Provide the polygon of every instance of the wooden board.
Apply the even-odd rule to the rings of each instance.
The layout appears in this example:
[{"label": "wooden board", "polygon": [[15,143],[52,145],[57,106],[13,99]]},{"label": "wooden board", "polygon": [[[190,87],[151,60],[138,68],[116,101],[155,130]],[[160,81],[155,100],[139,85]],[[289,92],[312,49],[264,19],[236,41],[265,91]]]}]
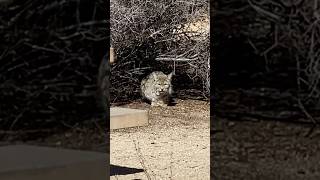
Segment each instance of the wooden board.
[{"label": "wooden board", "polygon": [[104,180],[108,178],[110,173],[109,169],[108,160],[109,156],[105,153],[60,149],[55,148],[21,145],[14,145],[12,146],[4,146],[0,147],[0,179],[3,180],[90,180],[88,179]]},{"label": "wooden board", "polygon": [[112,107],[114,108],[110,108],[110,129],[115,129],[126,128],[130,127],[143,126],[148,125],[148,113],[146,110],[132,109],[128,108]]},{"label": "wooden board", "polygon": [[109,61],[110,59],[110,64],[113,64],[115,62],[116,58],[114,50],[115,49],[111,47],[109,53],[110,51],[110,56]]}]

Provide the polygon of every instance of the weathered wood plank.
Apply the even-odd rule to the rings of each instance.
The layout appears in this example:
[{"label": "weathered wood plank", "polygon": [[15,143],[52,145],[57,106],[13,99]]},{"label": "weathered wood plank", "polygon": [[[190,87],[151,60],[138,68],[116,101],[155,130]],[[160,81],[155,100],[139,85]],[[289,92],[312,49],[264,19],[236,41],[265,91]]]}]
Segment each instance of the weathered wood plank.
[{"label": "weathered wood plank", "polygon": [[110,108],[110,129],[115,129],[126,128],[130,127],[143,126],[148,125],[149,122],[148,117],[148,113],[146,110],[132,109],[128,108],[112,107],[114,108]]},{"label": "weathered wood plank", "polygon": [[110,57],[109,61],[110,59],[110,64],[112,64],[116,61],[116,57],[115,53],[114,48],[111,47],[110,50]]}]

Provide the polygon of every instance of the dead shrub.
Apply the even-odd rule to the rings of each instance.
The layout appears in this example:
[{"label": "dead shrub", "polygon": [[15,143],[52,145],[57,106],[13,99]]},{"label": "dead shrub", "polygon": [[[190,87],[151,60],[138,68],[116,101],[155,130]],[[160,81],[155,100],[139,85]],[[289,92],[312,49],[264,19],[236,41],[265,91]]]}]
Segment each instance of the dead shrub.
[{"label": "dead shrub", "polygon": [[[215,1],[215,22],[214,38],[215,42],[223,52],[218,52],[212,56],[218,55],[217,59],[224,61],[227,55],[233,53],[231,56],[229,66],[225,66],[226,69],[214,69],[220,72],[221,81],[225,77],[223,73],[229,69],[234,68],[239,71],[229,70],[236,75],[230,77],[231,81],[236,77],[241,77],[241,71],[245,71],[245,76],[236,84],[238,89],[241,84],[248,83],[241,87],[248,99],[252,98],[255,102],[251,104],[246,104],[246,107],[259,109],[259,104],[265,110],[268,106],[275,112],[291,111],[302,112],[303,117],[315,122],[311,115],[317,115],[320,104],[320,64],[320,43],[319,2],[316,0],[307,1],[303,0],[287,0],[283,1],[271,0],[242,0],[238,1]],[[269,93],[264,93],[258,96],[254,93],[265,90]],[[256,111],[251,109],[245,113],[252,114]],[[271,98],[273,101],[267,101],[263,98]],[[264,66],[262,70],[257,67]],[[231,103],[236,98],[231,98]],[[274,118],[281,115],[273,115]],[[246,58],[241,60],[240,56]],[[249,68],[255,69],[252,72]],[[257,82],[258,78],[262,83]],[[277,95],[280,91],[281,96]],[[280,107],[284,109],[280,111]],[[228,113],[231,111],[229,107]]]},{"label": "dead shrub", "polygon": [[[112,67],[111,88],[111,98],[113,102],[115,101],[131,99],[139,96],[139,84],[141,79],[148,73],[155,70],[160,70],[166,73],[175,70],[177,77],[183,77],[194,80],[189,87],[194,87],[198,84],[202,89],[203,94],[208,95],[210,87],[209,44],[209,1],[189,1],[185,0],[181,1],[175,0],[148,1],[140,0],[111,0],[111,43],[117,51],[117,63]],[[187,83],[179,82],[180,86],[176,85],[177,88],[182,88]]]},{"label": "dead shrub", "polygon": [[107,40],[105,13],[105,5],[103,1],[96,1],[74,0],[68,1],[60,0],[48,1],[12,1],[4,6],[0,6],[0,13],[4,16],[0,16],[0,64],[0,89],[1,93],[0,100],[0,129],[21,130],[25,128],[29,129],[40,130],[40,127],[49,129],[57,126],[68,127],[86,118],[92,117],[96,110],[95,102],[96,82],[96,75],[98,71],[98,66],[107,48],[106,44]]},{"label": "dead shrub", "polygon": [[[266,48],[260,48],[260,54],[266,57],[267,62],[270,61],[267,57],[275,57],[276,61],[281,61],[281,59],[288,59],[284,56],[289,56],[291,63],[296,67],[296,73],[298,92],[298,100],[308,105],[312,105],[320,104],[320,81],[319,83],[320,77],[320,25],[319,4],[317,0],[307,1],[300,0],[294,1],[279,1],[269,0],[259,1],[248,0],[250,6],[255,9],[258,14],[263,17],[273,26],[272,33],[273,39],[270,46]],[[284,48],[288,53],[279,53],[278,48]]]}]

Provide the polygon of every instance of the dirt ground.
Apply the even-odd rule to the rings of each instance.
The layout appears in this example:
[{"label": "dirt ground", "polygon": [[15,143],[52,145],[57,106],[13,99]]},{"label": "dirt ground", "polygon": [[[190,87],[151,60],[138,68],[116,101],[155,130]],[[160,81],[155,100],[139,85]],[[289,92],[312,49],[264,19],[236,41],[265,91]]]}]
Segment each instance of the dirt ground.
[{"label": "dirt ground", "polygon": [[122,129],[112,131],[110,136],[111,172],[111,180],[121,179],[126,180],[134,179],[137,180],[153,179],[196,180],[210,180],[210,117],[209,112],[210,106],[208,102],[196,100],[177,100],[177,105],[164,108],[151,108],[146,103],[138,102],[125,105],[125,107],[144,109],[149,109],[150,121],[150,125],[145,127]]},{"label": "dirt ground", "polygon": [[[209,172],[211,173],[211,179],[226,180],[254,180],[258,179],[265,180],[273,179],[280,180],[320,180],[320,128],[316,127],[310,135],[306,136],[310,129],[310,124],[303,124],[283,122],[262,119],[249,121],[224,119],[220,117],[211,120],[213,128],[209,129],[209,102],[197,100],[177,100],[177,105],[166,108],[150,108],[150,126],[115,130],[111,132],[111,143],[110,147],[111,155],[111,179],[139,180],[152,179],[197,179],[201,180],[210,179]],[[93,119],[84,124],[73,127],[68,131],[37,138],[36,140],[16,143],[22,143],[80,149],[106,152],[107,147],[105,131],[102,121]],[[135,102],[124,106],[149,110],[150,106],[142,102]],[[209,143],[211,134],[211,148]],[[0,142],[1,146],[7,144]],[[212,164],[209,160],[211,154]]]},{"label": "dirt ground", "polygon": [[[152,108],[145,102],[135,102],[121,106],[142,109],[149,109],[150,122],[150,126],[113,130],[110,135],[110,155],[111,169],[110,167],[111,180],[116,179],[133,180],[158,179],[156,180],[167,179],[181,180],[188,179],[203,180],[210,179],[210,127],[209,114],[210,106],[209,102],[198,100],[186,100],[178,99],[176,105],[165,108]],[[74,125],[68,130],[60,132],[52,131],[38,135],[34,135],[36,139],[24,141],[19,140],[23,134],[19,134],[10,135],[6,141],[0,143],[0,145],[13,144],[25,144],[45,146],[60,147],[71,149],[78,149],[102,152],[106,152],[108,147],[105,130],[106,125],[104,119],[91,119],[86,122]]]},{"label": "dirt ground", "polygon": [[214,122],[211,132],[212,143],[211,154],[213,162],[211,169],[211,175],[213,179],[226,180],[238,179],[253,180],[259,179],[266,180],[272,179],[281,180],[316,180],[320,179],[320,128],[316,128],[308,137],[307,135],[310,129],[310,125],[306,125],[293,123],[261,120],[262,121],[233,121],[217,118]]}]

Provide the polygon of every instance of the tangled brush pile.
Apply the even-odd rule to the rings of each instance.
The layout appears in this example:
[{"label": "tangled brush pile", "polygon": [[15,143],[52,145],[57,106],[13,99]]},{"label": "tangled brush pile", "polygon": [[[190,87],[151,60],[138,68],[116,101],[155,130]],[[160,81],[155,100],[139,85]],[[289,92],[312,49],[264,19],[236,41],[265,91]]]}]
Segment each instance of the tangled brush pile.
[{"label": "tangled brush pile", "polygon": [[[144,76],[152,71],[163,71],[167,74],[175,69],[176,77],[183,77],[176,86],[176,88],[197,88],[201,90],[203,94],[208,96],[210,92],[210,75],[209,52],[209,1],[190,1],[186,0],[180,1],[176,0],[146,1],[140,0],[136,1],[126,0],[111,0],[111,43],[117,51],[118,60],[115,66],[112,67],[111,88],[111,97],[112,101],[116,101],[120,99],[129,99],[133,97],[139,96],[139,85],[140,81]],[[181,81],[190,81],[190,85],[186,86]]]},{"label": "tangled brush pile", "polygon": [[0,17],[0,82],[0,129],[26,129],[42,127],[51,127],[58,124],[72,124],[95,111],[95,101],[94,96],[96,89],[96,75],[98,71],[98,66],[107,49],[107,28],[105,5],[103,1],[72,0],[68,1],[61,0],[47,1],[38,0],[34,1],[12,1],[0,7],[0,13],[4,16]]}]

